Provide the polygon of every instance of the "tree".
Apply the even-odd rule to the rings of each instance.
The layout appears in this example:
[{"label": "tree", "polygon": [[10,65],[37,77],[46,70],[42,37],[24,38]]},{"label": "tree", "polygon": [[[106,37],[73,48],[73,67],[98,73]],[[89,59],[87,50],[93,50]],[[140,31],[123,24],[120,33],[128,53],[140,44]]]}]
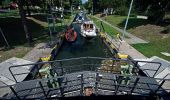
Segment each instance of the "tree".
[{"label": "tree", "polygon": [[92,0],[87,0],[89,1],[84,4],[85,9],[87,9],[89,13],[91,12],[93,4]]},{"label": "tree", "polygon": [[147,10],[149,11],[147,11],[148,19],[151,21],[155,21],[153,22],[158,23],[164,20],[162,19],[164,18],[167,7],[168,2],[170,2],[169,0],[152,0],[151,4],[149,5]]},{"label": "tree", "polygon": [[29,46],[31,44],[32,40],[32,34],[28,32],[28,29],[26,23],[26,17],[23,5],[24,5],[25,1],[23,0],[18,0],[19,13],[21,17],[22,24],[24,29],[25,35],[26,33],[26,38],[28,42]]},{"label": "tree", "polygon": [[129,5],[129,2],[131,1],[127,0],[93,0],[94,3],[93,4],[95,13],[96,11],[100,12],[103,12],[103,10],[109,8],[113,8],[113,10],[114,10],[116,14],[124,15],[127,14],[128,9]]},{"label": "tree", "polygon": [[2,4],[3,9],[4,8],[8,7],[11,1],[12,0],[4,0],[0,1]]},{"label": "tree", "polygon": [[156,23],[158,23],[162,21],[163,21],[163,19],[168,8],[168,6],[170,3],[170,1],[168,0],[138,0],[134,3],[135,5],[136,10],[140,13],[142,13],[148,16],[148,20],[152,21]]}]

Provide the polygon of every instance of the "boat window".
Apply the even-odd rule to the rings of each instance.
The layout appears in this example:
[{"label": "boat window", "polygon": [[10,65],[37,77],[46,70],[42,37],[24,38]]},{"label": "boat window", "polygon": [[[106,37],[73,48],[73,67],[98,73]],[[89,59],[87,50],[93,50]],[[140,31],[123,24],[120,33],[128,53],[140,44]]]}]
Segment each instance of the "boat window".
[{"label": "boat window", "polygon": [[87,28],[90,29],[90,25],[88,24],[87,23]]},{"label": "boat window", "polygon": [[93,24],[90,24],[90,29],[93,29]]},{"label": "boat window", "polygon": [[83,27],[85,29],[93,29],[93,24],[84,24]]},{"label": "boat window", "polygon": [[86,24],[84,24],[83,27],[86,28]]}]

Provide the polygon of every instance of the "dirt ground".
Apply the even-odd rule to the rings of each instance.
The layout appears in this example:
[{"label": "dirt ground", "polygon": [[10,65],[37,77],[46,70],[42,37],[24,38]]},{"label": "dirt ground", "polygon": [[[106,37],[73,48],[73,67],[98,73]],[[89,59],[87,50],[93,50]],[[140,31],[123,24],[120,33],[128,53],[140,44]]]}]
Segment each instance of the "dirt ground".
[{"label": "dirt ground", "polygon": [[159,39],[163,39],[170,38],[170,33],[166,33],[162,32],[166,29],[162,26],[154,25],[149,24],[145,25],[139,26],[133,29],[128,30],[133,34],[139,37],[140,38],[150,41],[155,41]]}]

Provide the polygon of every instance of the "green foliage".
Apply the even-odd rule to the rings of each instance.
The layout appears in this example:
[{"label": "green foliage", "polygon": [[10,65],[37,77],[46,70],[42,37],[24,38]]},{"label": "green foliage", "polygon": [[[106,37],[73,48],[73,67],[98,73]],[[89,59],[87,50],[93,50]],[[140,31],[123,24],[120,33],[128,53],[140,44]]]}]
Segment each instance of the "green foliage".
[{"label": "green foliage", "polygon": [[156,23],[158,23],[162,21],[163,21],[163,19],[165,15],[166,9],[168,9],[168,5],[170,4],[169,0],[138,0],[134,2],[135,8],[137,12],[144,14],[148,16],[148,20],[152,21]]},{"label": "green foliage", "polygon": [[165,31],[166,33],[170,33],[170,25],[169,25],[165,27]]},{"label": "green foliage", "polygon": [[85,9],[87,9],[89,13],[91,12],[93,3],[92,0],[87,0],[89,1],[84,4]]},{"label": "green foliage", "polygon": [[[49,88],[54,88],[59,86],[57,81],[53,79],[52,80],[48,80],[47,84]],[[49,69],[47,72],[47,78],[53,78],[57,76],[57,74],[53,71],[55,70]]]},{"label": "green foliage", "polygon": [[[12,16],[15,17],[19,17],[19,13],[18,10],[10,10],[9,12],[5,13],[0,13],[0,18],[4,17],[8,17]],[[1,23],[4,21],[0,22]]]},{"label": "green foliage", "polygon": [[[166,12],[170,9],[170,1],[168,0],[134,0],[132,11],[133,12],[144,15],[146,15],[148,16],[148,20],[156,23],[162,22]],[[92,5],[94,9],[94,11],[104,12],[103,11],[103,10],[109,8],[113,8],[114,13],[118,15],[127,15],[129,7],[131,0],[88,0],[88,2],[86,2],[84,6],[85,6],[86,9],[90,12],[92,9]],[[93,4],[94,2],[94,5]],[[95,10],[96,9],[98,10]]]},{"label": "green foliage", "polygon": [[151,0],[134,0],[134,5],[133,3],[134,7],[134,8],[138,14],[139,13],[144,14],[144,13],[147,9],[148,7],[151,2]]},{"label": "green foliage", "polygon": [[82,1],[80,0],[71,0],[73,4],[77,5],[82,4]]},{"label": "green foliage", "polygon": [[2,6],[5,7],[9,6],[9,5],[11,2],[11,0],[2,0],[1,3],[2,1]]},{"label": "green foliage", "polygon": [[121,65],[121,74],[124,75],[120,78],[122,78],[121,84],[127,85],[127,83],[128,85],[130,80],[129,75],[132,75],[132,72],[133,66],[128,64],[126,65]]},{"label": "green foliage", "polygon": [[[53,78],[57,76],[57,75],[51,67],[51,65],[48,66],[44,68],[39,70],[40,73],[42,73],[42,72],[46,74],[45,77],[47,78]],[[49,79],[47,82],[47,84],[49,88],[53,88],[58,87],[58,82],[56,80],[52,79],[51,80]]]},{"label": "green foliage", "polygon": [[127,15],[128,9],[126,6],[119,6],[121,7],[116,8],[115,13],[118,15]]},{"label": "green foliage", "polygon": [[[114,12],[117,14],[123,15],[127,15],[127,13],[129,5],[129,1],[127,0],[87,0],[89,1],[85,3],[85,8],[89,10],[89,11],[92,10],[92,6],[95,6],[93,7],[94,9],[94,11],[98,11],[103,12],[103,10],[109,8],[113,8]],[[94,5],[93,4],[94,2]]]}]

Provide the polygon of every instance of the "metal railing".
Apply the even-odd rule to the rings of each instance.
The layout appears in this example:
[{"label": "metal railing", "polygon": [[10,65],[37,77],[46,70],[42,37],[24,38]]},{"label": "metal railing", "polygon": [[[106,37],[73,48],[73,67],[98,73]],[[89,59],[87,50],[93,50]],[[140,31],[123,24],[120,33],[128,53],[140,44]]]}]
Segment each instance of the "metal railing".
[{"label": "metal railing", "polygon": [[[134,65],[137,67],[139,67],[137,68],[143,71],[150,70],[151,71],[155,71],[153,75],[153,76],[148,75],[148,73],[145,73],[149,76],[147,77],[155,77],[155,76],[159,70],[162,65],[160,62],[146,61],[133,61]],[[139,63],[148,64],[153,65],[151,64],[155,65],[153,66],[157,68],[155,69],[151,69],[149,65],[148,65],[148,69],[144,68],[142,68],[139,64]]]},{"label": "metal railing", "polygon": [[[93,90],[94,94],[99,95],[118,95],[127,94],[132,95],[134,94],[139,95],[143,95],[148,96],[152,94],[153,95],[166,96],[167,92],[166,91],[170,90],[169,88],[163,89],[162,86],[165,82],[169,82],[170,80],[170,79],[164,79],[144,77],[136,76],[125,76],[128,77],[130,82],[127,84],[122,83],[123,79],[122,80],[123,75],[106,73],[90,71],[85,72],[72,74],[68,74],[64,76],[60,76],[52,78],[39,79],[21,82],[14,85],[9,86],[5,86],[11,89],[12,93],[8,94],[9,95],[3,98],[18,99],[49,99],[52,97],[58,98],[61,97],[69,96],[68,93],[72,94],[72,96],[78,96],[78,95],[83,96],[84,94],[84,88],[89,86],[93,87]],[[51,88],[49,88],[46,82],[50,80],[54,80],[59,84],[55,87]],[[113,94],[108,94],[105,92],[101,93],[102,91],[106,91],[106,90]],[[157,80],[160,80],[161,82],[162,83],[158,84]],[[77,95],[73,92],[75,92],[79,93]],[[90,73],[92,75],[87,75]],[[6,87],[4,86],[0,88]]]},{"label": "metal railing", "polygon": [[[39,71],[44,64],[48,64],[48,66],[52,66],[52,69],[56,71],[60,70],[59,75],[63,75],[67,73],[71,73],[81,71],[103,71],[100,69],[98,69],[102,66],[109,66],[114,67],[114,63],[117,62],[124,62],[128,64],[130,64],[134,66],[133,68],[137,70],[144,70],[137,64],[141,62],[144,63],[154,64],[158,65],[158,67],[156,66],[157,69],[144,69],[146,70],[150,70],[155,71],[153,78],[161,67],[161,63],[157,62],[143,61],[138,61],[121,59],[111,58],[91,57],[81,57],[77,58],[74,58],[58,60],[51,61],[45,62],[40,62],[29,64],[19,65],[11,66],[10,65],[9,70],[14,79],[17,84],[17,81],[18,83],[16,75],[17,76],[25,74],[31,74],[29,75],[33,77],[33,79],[38,75],[39,75],[41,79],[41,73],[40,75]],[[34,66],[31,72],[23,73],[22,72],[20,73],[15,74],[15,72],[13,72],[13,69],[17,67],[30,66],[30,65]],[[104,59],[106,62],[107,60],[114,61],[111,64],[103,63]],[[112,71],[109,69],[104,69],[106,73]]]},{"label": "metal railing", "polygon": [[[83,95],[83,90],[85,86],[89,84],[89,82],[93,84],[95,94],[101,94],[100,92],[104,90],[110,91],[113,95],[117,95],[121,93],[123,91],[127,93],[128,94],[138,94],[142,95],[157,94],[162,95],[168,91],[170,90],[169,88],[162,89],[161,86],[164,85],[164,82],[169,82],[170,80],[170,79],[163,78],[163,79],[151,77],[147,77],[135,76],[140,74],[135,74],[126,76],[118,74],[112,73],[106,73],[108,72],[112,72],[108,69],[104,69],[106,70],[104,71],[97,69],[102,66],[113,66],[115,62],[122,62],[124,63],[133,65],[134,70],[142,70],[139,65],[140,62],[145,63],[155,64],[158,65],[157,69],[155,70],[154,77],[162,65],[158,62],[140,61],[129,60],[121,59],[110,58],[92,57],[80,57],[78,58],[74,58],[59,60],[44,62],[40,62],[29,64],[11,66],[9,69],[16,83],[17,84],[13,85],[0,86],[0,88],[10,88],[10,89],[13,93],[7,96],[10,97],[20,98],[25,98],[24,95],[20,95],[24,92],[25,92],[26,97],[30,98],[48,98],[52,96],[61,97],[73,92],[73,91],[78,92],[79,95]],[[41,74],[40,75],[39,71],[44,64],[49,64],[47,65],[52,66],[52,68],[57,74],[60,69],[60,76],[52,78],[38,79],[20,82],[20,84],[17,80],[16,76],[26,74],[30,74],[34,77],[32,79],[36,78],[37,75],[41,76],[40,78],[42,78]],[[35,66],[34,67],[34,72],[26,73],[18,73],[16,74],[13,72],[13,68],[26,66],[30,66],[31,65]],[[56,83],[57,81],[58,86],[54,88],[49,88],[47,84],[48,80],[55,80]],[[29,83],[36,83],[30,87],[26,88],[24,87]],[[93,71],[88,73],[94,73],[93,77],[89,75],[85,71]],[[103,61],[109,61],[109,60],[113,62],[112,64],[103,63]],[[74,79],[70,78],[73,73],[79,73],[76,77],[73,74]],[[123,84],[126,79],[130,81],[127,85]],[[70,90],[68,90],[72,87],[77,87],[77,88]],[[34,91],[35,93],[28,92],[28,94],[27,91]],[[34,96],[36,95],[41,95],[39,96]],[[153,70],[151,69],[146,69],[149,70]],[[83,71],[84,73],[80,73]],[[103,75],[108,74],[105,76]],[[112,76],[110,77],[107,76]],[[20,88],[19,90],[17,89]],[[65,90],[68,89],[67,91]]]}]

